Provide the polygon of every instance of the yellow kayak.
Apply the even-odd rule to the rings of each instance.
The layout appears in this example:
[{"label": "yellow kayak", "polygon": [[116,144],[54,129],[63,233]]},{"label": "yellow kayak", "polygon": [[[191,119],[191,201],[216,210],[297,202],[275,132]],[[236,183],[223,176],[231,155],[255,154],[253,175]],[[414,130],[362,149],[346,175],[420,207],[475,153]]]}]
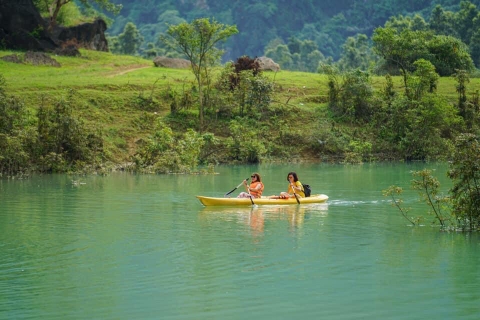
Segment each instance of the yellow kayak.
[{"label": "yellow kayak", "polygon": [[[196,196],[204,206],[245,206],[252,205],[252,200],[254,205],[292,205],[299,204],[295,198],[281,199],[270,199],[267,197],[255,198],[251,200],[250,198],[224,198],[214,197]],[[325,203],[328,199],[328,196],[323,194],[316,194],[309,197],[303,198],[298,198],[300,204]]]}]

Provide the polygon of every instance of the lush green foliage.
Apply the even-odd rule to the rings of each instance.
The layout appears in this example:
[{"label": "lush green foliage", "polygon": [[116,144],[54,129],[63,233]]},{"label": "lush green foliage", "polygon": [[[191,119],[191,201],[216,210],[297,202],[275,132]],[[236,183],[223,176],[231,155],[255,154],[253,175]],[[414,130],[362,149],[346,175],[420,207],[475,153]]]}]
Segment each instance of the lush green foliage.
[{"label": "lush green foliage", "polygon": [[138,50],[144,39],[140,33],[137,28],[133,23],[130,22],[125,25],[125,27],[122,33],[116,37],[111,37],[107,40],[109,40],[109,46],[110,50],[114,53],[121,54],[135,55],[138,51]]},{"label": "lush green foliage", "polygon": [[374,42],[374,49],[385,61],[384,70],[394,71],[398,68],[403,75],[414,70],[414,64],[416,60],[423,59],[428,60],[435,66],[435,70],[442,76],[447,76],[453,74],[456,69],[460,69],[468,71],[472,71],[474,66],[469,54],[468,49],[460,40],[449,36],[435,35],[430,32],[424,31],[414,31],[407,29],[400,32],[392,28],[377,28],[372,38]]},{"label": "lush green foliage", "polygon": [[[103,16],[111,26],[108,31],[111,50],[116,53],[137,54],[147,57],[162,55],[172,57],[183,57],[186,53],[177,51],[158,40],[167,36],[169,27],[211,16],[226,25],[236,26],[240,32],[224,42],[222,47],[227,54],[223,57],[224,61],[233,60],[243,55],[258,56],[265,55],[274,59],[283,69],[316,72],[320,63],[336,63],[340,70],[360,69],[378,72],[393,66],[397,68],[399,62],[387,57],[385,66],[372,51],[372,43],[366,34],[372,34],[377,26],[381,25],[405,36],[405,41],[396,41],[405,48],[410,47],[402,55],[410,53],[410,64],[421,57],[433,63],[439,75],[450,75],[457,69],[471,70],[474,64],[480,66],[480,14],[478,8],[478,0],[455,2],[448,0],[435,1],[431,4],[423,2],[415,3],[399,3],[389,0],[383,0],[372,3],[367,2],[343,1],[326,5],[324,0],[320,3],[310,0],[304,1],[300,4],[270,0],[264,3],[251,2],[233,3],[228,0],[221,5],[211,0],[198,2],[188,1],[155,0],[140,3],[129,0],[117,0],[114,5],[110,0],[83,0],[76,3],[64,0],[58,2],[36,0],[36,5],[45,16],[52,16],[59,8],[55,21],[68,25],[85,20],[81,14],[91,17],[102,15],[92,10],[92,4],[102,10],[118,13],[122,5],[121,14],[110,19]],[[422,51],[422,41],[428,44]],[[376,51],[385,59],[385,53]]]},{"label": "lush green foliage", "polygon": [[210,75],[211,67],[218,63],[222,55],[223,51],[215,47],[218,43],[226,41],[229,37],[238,32],[235,26],[229,26],[221,24],[215,21],[203,18],[194,20],[190,24],[186,23],[182,23],[178,25],[170,26],[167,32],[168,36],[162,37],[162,41],[169,47],[185,55],[191,63],[191,68],[196,79],[198,88],[198,100],[200,127],[203,128],[203,121],[205,104],[208,104],[210,85],[212,81]]},{"label": "lush green foliage", "polygon": [[5,92],[5,81],[4,76],[0,75],[0,162],[0,174],[5,174],[9,175],[13,174],[26,172],[29,168],[31,156],[26,150],[33,148],[32,134],[32,130],[27,130],[28,120],[28,113],[24,104],[16,98],[8,96]]},{"label": "lush green foliage", "polygon": [[255,127],[249,127],[244,125],[240,122],[233,119],[230,123],[229,127],[231,134],[226,143],[230,151],[229,154],[229,158],[234,161],[238,161],[244,163],[257,163],[261,161],[266,153],[266,149],[262,141],[258,137],[259,133]]},{"label": "lush green foliage", "polygon": [[182,137],[176,138],[171,128],[166,125],[163,121],[157,121],[153,134],[147,139],[134,157],[135,166],[134,170],[141,172],[170,173],[190,173],[196,169],[198,165],[199,157],[206,140],[207,139],[190,129],[185,132]]},{"label": "lush green foliage", "polygon": [[[227,63],[219,77],[216,87],[221,93],[222,100],[217,98],[216,103],[219,104],[218,112],[222,115],[231,118],[236,116],[245,117],[256,118],[260,119],[268,110],[271,102],[274,86],[272,82],[266,77],[262,73],[258,68],[258,63],[248,57],[240,57],[235,64],[233,63]],[[245,65],[241,65],[246,61],[250,62]]]},{"label": "lush green foliage", "polygon": [[411,184],[413,189],[418,191],[421,198],[424,202],[428,204],[436,218],[435,221],[439,223],[444,230],[447,225],[448,220],[448,216],[443,213],[443,209],[448,206],[449,199],[447,197],[440,195],[440,189],[439,191],[440,184],[438,180],[432,175],[432,171],[427,169],[423,169],[425,170],[411,172],[414,178]]},{"label": "lush green foliage", "polygon": [[65,171],[68,167],[73,165],[76,168],[81,168],[87,164],[94,164],[101,161],[103,156],[103,140],[101,132],[88,128],[82,119],[76,116],[73,109],[74,92],[70,91],[66,98],[61,98],[52,106],[41,105],[38,110],[37,139],[37,148],[39,163],[39,170],[45,172],[52,172]]},{"label": "lush green foliage", "polygon": [[100,133],[87,127],[81,119],[74,115],[71,102],[72,98],[71,94],[66,98],[62,98],[55,102],[54,106],[40,105],[36,119],[31,117],[24,104],[17,98],[6,95],[1,89],[0,94],[0,148],[2,152],[0,156],[0,172],[9,175],[25,173],[34,169],[40,172],[61,172],[82,169],[89,165],[94,165],[101,163],[103,155],[103,139]]},{"label": "lush green foliage", "polygon": [[265,49],[265,56],[269,57],[281,65],[283,69],[296,70],[311,72],[316,72],[320,63],[326,60],[325,56],[319,51],[317,46],[313,40],[300,40],[292,36],[288,41],[288,44],[283,44],[282,39],[276,39],[270,42]]},{"label": "lush green foliage", "polygon": [[[432,175],[432,171],[427,169],[411,172],[414,178],[411,183],[411,188],[418,191],[421,198],[429,207],[431,212],[435,217],[434,223],[440,223],[442,230],[451,230],[476,231],[480,229],[480,183],[480,145],[478,136],[470,134],[460,134],[456,140],[456,146],[457,150],[450,165],[450,169],[448,173],[449,178],[453,180],[453,186],[450,190],[450,196],[444,195],[440,193],[440,184],[437,178]],[[403,200],[397,197],[402,194],[403,188],[393,185],[383,191],[384,196],[388,196],[392,198],[392,205],[396,206],[404,217],[413,225],[417,224],[420,218],[416,218],[408,217],[407,213],[411,210],[402,206]]]},{"label": "lush green foliage", "polygon": [[339,73],[333,69],[329,68],[325,69],[329,76],[330,97],[329,106],[332,113],[338,120],[349,122],[353,122],[357,121],[362,122],[367,122],[371,118],[373,103],[373,89],[371,85],[369,74],[358,70],[359,69],[344,73],[342,84],[339,80]]},{"label": "lush green foliage", "polygon": [[[439,77],[435,72],[432,64],[428,61],[421,59],[413,63],[414,73],[405,71],[406,86],[404,95],[393,91],[393,84],[389,75],[386,79],[386,85],[383,92],[375,92],[368,74],[357,70],[344,73],[341,80],[338,72],[328,66],[324,69],[329,77],[329,108],[335,120],[346,123],[370,123],[372,132],[382,143],[387,143],[392,146],[392,151],[402,154],[406,160],[418,160],[437,159],[448,155],[453,148],[452,137],[462,130],[464,123],[462,118],[458,116],[458,110],[443,97],[435,93]],[[474,112],[471,119],[475,119],[478,114]],[[474,121],[477,129],[480,122]]]},{"label": "lush green foliage", "polygon": [[480,140],[478,136],[470,134],[463,134],[458,137],[455,144],[456,150],[448,172],[448,176],[453,180],[454,184],[450,192],[451,192],[453,207],[453,214],[461,228],[471,230],[476,230],[480,229]]},{"label": "lush green foliage", "polygon": [[439,0],[434,2],[422,1],[394,1],[390,0],[370,1],[324,1],[304,0],[300,2],[272,0],[261,2],[251,0],[239,2],[228,0],[220,2],[212,0],[198,1],[189,0],[185,1],[157,0],[142,2],[127,0],[116,0],[124,6],[120,14],[116,17],[108,33],[115,35],[121,34],[127,22],[133,22],[146,40],[138,52],[147,56],[153,52],[162,55],[170,55],[172,51],[168,52],[158,40],[159,36],[166,33],[168,25],[175,25],[203,17],[214,17],[222,23],[237,26],[239,33],[226,42],[224,47],[226,54],[223,61],[234,60],[243,55],[256,56],[266,55],[271,57],[285,69],[315,72],[318,67],[318,62],[339,61],[341,71],[347,68],[371,68],[377,59],[370,54],[371,44],[364,41],[366,35],[371,35],[376,27],[384,25],[388,28],[396,28],[400,32],[405,29],[413,31],[433,31],[435,34],[454,37],[466,44],[475,64],[480,66],[478,45],[479,41],[475,41],[480,35],[478,24],[478,0],[464,1]]},{"label": "lush green foliage", "polygon": [[[406,95],[399,77],[378,77],[359,71],[336,74],[344,105],[348,117],[337,116],[328,106],[328,77],[324,75],[282,71],[277,73],[262,72],[248,67],[252,59],[236,63],[228,64],[223,68],[213,68],[210,102],[205,109],[205,129],[201,136],[205,144],[201,149],[196,160],[199,165],[239,162],[262,162],[289,157],[319,161],[357,162],[388,159],[447,159],[453,147],[453,139],[460,132],[478,132],[479,119],[478,96],[472,88],[478,86],[478,79],[472,79],[462,85],[471,124],[459,116],[457,84],[454,78],[436,78],[428,61],[419,61],[414,72],[408,76],[411,95]],[[153,152],[140,151],[154,136],[156,124],[160,121],[171,130],[176,143],[186,138],[182,135],[190,129],[199,129],[198,111],[195,105],[198,92],[193,74],[187,69],[154,68],[149,60],[82,50],[82,58],[55,57],[62,65],[61,69],[0,61],[8,83],[2,90],[7,99],[16,99],[22,117],[5,116],[3,128],[15,128],[1,141],[12,150],[24,150],[26,153],[10,152],[17,157],[16,162],[33,170],[62,171],[85,167],[95,169],[111,162],[122,164],[139,160],[137,170],[162,172],[187,171],[187,162],[176,155],[178,167],[162,163]],[[38,136],[38,122],[41,114],[45,133],[42,139]],[[66,94],[68,88],[74,88],[73,95]],[[9,101],[8,113],[15,110]],[[72,123],[72,127],[67,129],[65,123]],[[232,88],[232,78],[237,85]],[[82,131],[82,137],[75,136]]]}]

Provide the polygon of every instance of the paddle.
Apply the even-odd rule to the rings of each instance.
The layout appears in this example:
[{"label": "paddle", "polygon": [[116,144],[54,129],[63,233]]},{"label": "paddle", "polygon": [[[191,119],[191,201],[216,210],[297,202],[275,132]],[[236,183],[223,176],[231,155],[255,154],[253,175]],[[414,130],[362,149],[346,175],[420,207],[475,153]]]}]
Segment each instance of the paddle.
[{"label": "paddle", "polygon": [[300,204],[300,201],[298,196],[295,191],[295,189],[292,185],[292,189],[295,197],[298,204]]},{"label": "paddle", "polygon": [[[224,195],[224,197],[225,197],[232,193],[233,192],[243,184],[243,180],[241,183],[229,192]],[[249,179],[250,178],[246,178],[245,181],[248,181]]]},{"label": "paddle", "polygon": [[254,205],[255,207],[255,204],[253,200],[253,197],[250,195],[249,197],[251,201],[253,207]]}]

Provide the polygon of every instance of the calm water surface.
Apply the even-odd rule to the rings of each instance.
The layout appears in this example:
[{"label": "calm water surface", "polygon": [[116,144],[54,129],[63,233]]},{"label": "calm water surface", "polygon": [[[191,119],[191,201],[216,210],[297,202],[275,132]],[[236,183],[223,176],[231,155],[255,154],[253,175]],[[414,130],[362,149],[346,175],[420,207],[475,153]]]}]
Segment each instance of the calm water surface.
[{"label": "calm water surface", "polygon": [[[478,234],[444,233],[429,224],[433,219],[424,205],[418,203],[416,193],[408,191],[411,170],[435,168],[444,190],[449,190],[445,164],[367,164],[358,166],[324,165],[277,165],[217,167],[218,175],[204,176],[167,175],[141,176],[120,173],[104,177],[42,176],[20,181],[0,181],[0,319],[478,319],[480,315],[480,240]],[[277,194],[287,188],[286,177],[289,170],[296,170],[302,182],[312,185],[313,191],[329,195],[329,203],[320,205],[204,208],[194,195],[222,196],[255,171],[262,173],[266,187],[265,194]],[[391,207],[381,191],[393,184],[404,187],[406,191],[403,197],[413,216],[425,215],[424,226],[411,227],[395,208]]]}]

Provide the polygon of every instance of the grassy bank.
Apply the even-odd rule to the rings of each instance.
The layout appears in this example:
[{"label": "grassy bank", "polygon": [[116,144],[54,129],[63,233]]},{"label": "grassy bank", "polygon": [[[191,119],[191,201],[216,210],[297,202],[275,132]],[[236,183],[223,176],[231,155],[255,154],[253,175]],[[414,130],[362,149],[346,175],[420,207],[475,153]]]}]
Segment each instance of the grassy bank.
[{"label": "grassy bank", "polygon": [[[20,98],[35,115],[40,105],[53,104],[60,98],[70,95],[75,101],[75,114],[85,120],[88,126],[101,130],[107,159],[114,163],[129,162],[143,141],[152,134],[157,119],[165,119],[175,134],[184,133],[188,128],[197,129],[197,110],[193,107],[187,108],[174,116],[170,115],[171,94],[174,90],[180,95],[192,89],[193,75],[189,70],[160,68],[154,67],[152,61],[130,56],[118,56],[107,53],[91,51],[82,51],[82,58],[51,56],[61,64],[60,68],[11,63],[0,61],[0,73],[6,78],[6,93]],[[265,73],[275,84],[273,99],[268,111],[257,121],[240,121],[241,127],[259,129],[255,139],[264,140],[267,150],[262,160],[289,159],[323,161],[327,159],[343,159],[346,152],[354,151],[351,143],[367,143],[377,145],[376,138],[367,131],[362,129],[362,125],[340,124],[333,121],[327,109],[328,89],[328,79],[326,75],[298,72],[281,71],[277,73]],[[234,133],[228,127],[230,120],[217,115],[208,115],[205,130],[212,133],[220,139],[229,137]],[[452,103],[456,102],[457,96],[454,78],[441,78],[438,85],[438,92]],[[380,159],[375,153],[384,155],[379,157],[389,158],[387,145],[370,152],[372,159]],[[385,77],[372,77],[373,89],[381,91],[385,84]],[[401,77],[393,77],[394,91],[403,92]],[[472,79],[468,88],[478,88],[480,79]],[[337,139],[332,147],[325,147],[324,141]],[[0,51],[0,57],[14,52]],[[214,72],[220,74],[220,68]]]}]

